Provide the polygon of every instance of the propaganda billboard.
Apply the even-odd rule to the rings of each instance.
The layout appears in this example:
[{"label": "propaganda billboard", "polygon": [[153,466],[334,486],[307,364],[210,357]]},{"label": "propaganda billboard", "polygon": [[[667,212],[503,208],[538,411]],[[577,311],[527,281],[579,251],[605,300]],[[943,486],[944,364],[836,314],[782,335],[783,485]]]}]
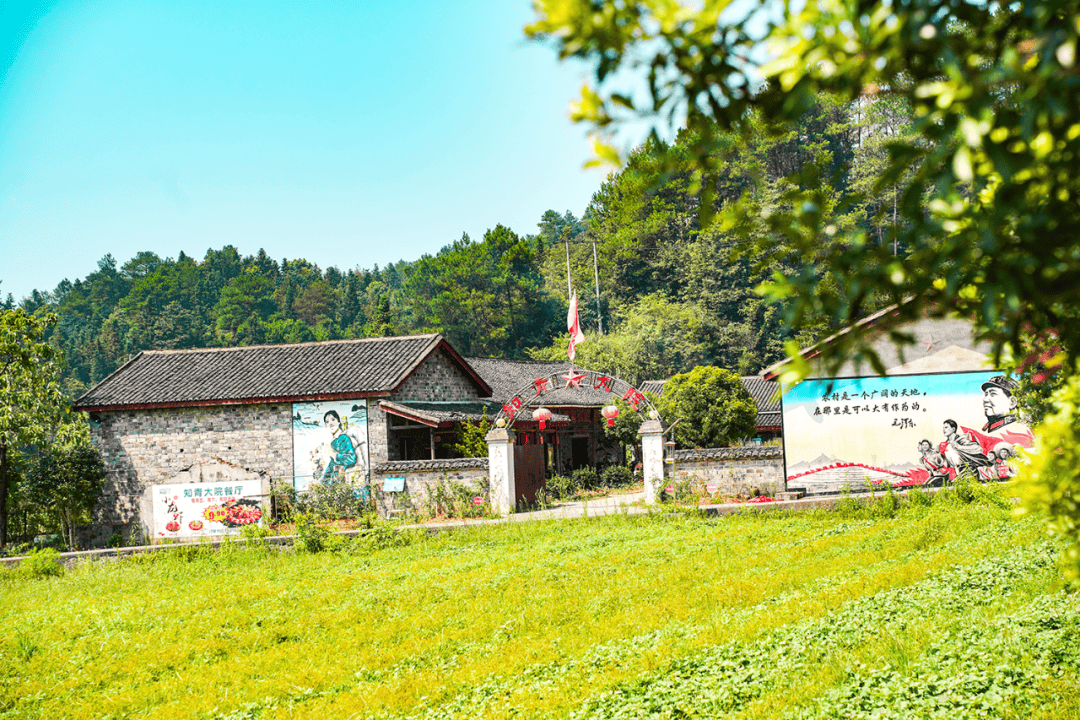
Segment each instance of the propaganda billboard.
[{"label": "propaganda billboard", "polygon": [[1015,474],[1014,459],[1019,449],[1032,446],[1033,436],[1016,401],[1016,382],[998,371],[971,372],[879,377],[804,380],[783,395],[783,431],[785,450],[785,475],[789,488],[805,488],[809,494],[868,489],[868,485],[888,483],[894,486],[942,486],[966,470],[982,481],[1003,480]]},{"label": "propaganda billboard", "polygon": [[368,479],[368,437],[366,404],[364,400],[293,403],[293,447],[294,487],[299,492],[307,491],[314,483],[324,483],[347,479],[366,483]]},{"label": "propaganda billboard", "polygon": [[193,539],[239,533],[244,525],[261,524],[263,512],[262,505],[262,482],[258,480],[156,485],[152,487],[154,530],[154,539],[173,538]]}]

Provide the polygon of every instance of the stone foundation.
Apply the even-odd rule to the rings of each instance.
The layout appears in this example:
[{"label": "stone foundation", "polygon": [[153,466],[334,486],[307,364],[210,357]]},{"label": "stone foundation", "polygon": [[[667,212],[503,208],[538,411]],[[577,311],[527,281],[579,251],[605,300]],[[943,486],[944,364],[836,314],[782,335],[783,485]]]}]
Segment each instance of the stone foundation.
[{"label": "stone foundation", "polygon": [[702,491],[709,485],[717,485],[716,494],[738,497],[757,494],[774,495],[785,491],[783,460],[783,448],[779,446],[716,448],[675,451],[675,462],[671,468],[667,482],[683,482],[690,479],[693,487]]}]

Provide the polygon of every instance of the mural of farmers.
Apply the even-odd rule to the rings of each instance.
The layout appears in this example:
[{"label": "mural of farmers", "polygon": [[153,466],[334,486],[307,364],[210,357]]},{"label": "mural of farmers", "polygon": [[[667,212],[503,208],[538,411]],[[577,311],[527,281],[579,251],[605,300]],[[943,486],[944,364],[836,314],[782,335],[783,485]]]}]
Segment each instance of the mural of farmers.
[{"label": "mural of farmers", "polygon": [[940,444],[939,448],[950,466],[958,472],[968,469],[973,471],[991,464],[982,447],[975,439],[974,432],[967,428],[961,430],[955,420],[948,419],[943,422],[943,430],[946,440]]},{"label": "mural of farmers", "polygon": [[306,403],[294,403],[293,408],[293,440],[294,486],[297,491],[304,492],[314,483],[331,483],[345,478],[367,480],[367,410],[364,400],[347,400]]},{"label": "mural of farmers", "polygon": [[924,439],[919,442],[919,450],[921,455],[920,462],[921,467],[927,471],[928,478],[925,484],[930,487],[941,486],[950,479],[949,469],[946,458],[934,448],[930,440]]},{"label": "mural of farmers", "polygon": [[789,486],[803,488],[809,493],[840,492],[846,488],[857,490],[887,482],[897,488],[916,485],[937,486],[950,482],[963,472],[985,481],[998,481],[1015,476],[1017,452],[1033,445],[1034,435],[1022,416],[1016,381],[996,370],[869,377],[806,380],[788,389],[783,400],[785,447],[785,474]]}]

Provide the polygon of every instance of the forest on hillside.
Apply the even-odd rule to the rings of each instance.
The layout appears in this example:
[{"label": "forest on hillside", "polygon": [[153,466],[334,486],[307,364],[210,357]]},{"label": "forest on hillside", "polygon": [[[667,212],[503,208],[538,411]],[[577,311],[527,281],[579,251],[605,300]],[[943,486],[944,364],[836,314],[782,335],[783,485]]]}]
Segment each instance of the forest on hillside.
[{"label": "forest on hillside", "polygon": [[[633,383],[667,377],[705,363],[751,374],[780,358],[788,337],[806,345],[837,327],[829,316],[787,317],[783,298],[769,298],[756,288],[778,273],[799,278],[806,293],[819,293],[833,281],[819,258],[856,229],[901,256],[905,249],[895,243],[895,204],[905,178],[888,187],[870,184],[886,161],[888,142],[910,131],[911,112],[885,93],[844,104],[825,98],[796,127],[779,130],[751,121],[740,135],[717,128],[708,142],[722,181],[706,187],[686,157],[703,140],[685,132],[669,145],[652,139],[634,152],[623,169],[608,176],[581,215],[550,210],[538,220],[538,233],[522,236],[499,224],[478,240],[465,235],[433,254],[379,268],[323,269],[301,258],[274,260],[263,251],[245,258],[232,246],[208,250],[201,260],[183,253],[173,260],[146,251],[122,262],[107,254],[85,278],[61,281],[52,291],[35,291],[17,303],[9,294],[0,306],[53,311],[60,317],[49,341],[65,352],[65,393],[76,398],[141,350],[247,345],[440,332],[464,355],[548,358],[566,357],[567,255],[587,341],[578,348],[580,365],[613,373]],[[765,220],[784,203],[794,175],[813,165],[828,179],[819,253],[780,246],[768,256],[754,255],[754,233],[783,233]],[[866,312],[880,302],[869,292]]]}]

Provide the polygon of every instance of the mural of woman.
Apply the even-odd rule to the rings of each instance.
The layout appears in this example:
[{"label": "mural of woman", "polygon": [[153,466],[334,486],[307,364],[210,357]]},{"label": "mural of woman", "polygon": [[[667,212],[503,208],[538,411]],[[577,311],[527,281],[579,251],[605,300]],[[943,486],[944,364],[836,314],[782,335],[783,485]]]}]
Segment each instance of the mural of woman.
[{"label": "mural of woman", "polygon": [[324,414],[324,424],[330,432],[331,438],[329,445],[322,448],[328,459],[326,466],[319,479],[323,481],[334,479],[338,477],[346,470],[355,466],[357,462],[357,455],[351,438],[345,431],[345,424],[336,410],[330,410]]}]

